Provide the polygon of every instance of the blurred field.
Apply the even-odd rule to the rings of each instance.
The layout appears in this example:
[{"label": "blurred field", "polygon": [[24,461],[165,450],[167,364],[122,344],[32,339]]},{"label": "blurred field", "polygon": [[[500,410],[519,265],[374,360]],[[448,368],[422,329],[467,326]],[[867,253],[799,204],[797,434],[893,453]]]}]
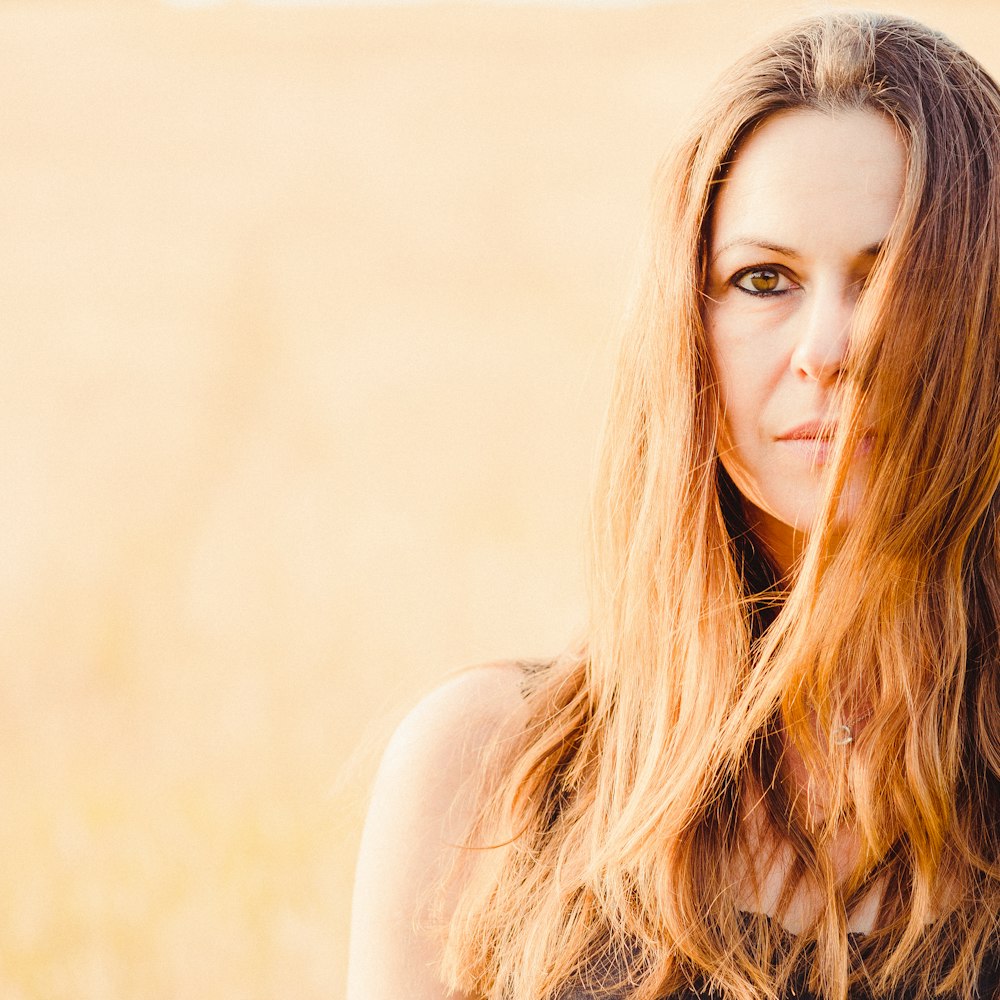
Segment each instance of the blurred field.
[{"label": "blurred field", "polygon": [[[449,671],[484,658],[556,651],[581,619],[580,552],[585,491],[608,379],[608,344],[625,296],[653,167],[690,104],[752,36],[787,15],[789,3],[697,2],[630,9],[455,7],[344,9],[35,2],[0,5],[0,313],[0,584],[3,609],[0,718],[0,997],[17,999],[340,997],[351,872],[365,793],[381,739],[409,701]],[[1000,47],[995,8],[985,2],[902,5],[963,41],[997,73]]]}]

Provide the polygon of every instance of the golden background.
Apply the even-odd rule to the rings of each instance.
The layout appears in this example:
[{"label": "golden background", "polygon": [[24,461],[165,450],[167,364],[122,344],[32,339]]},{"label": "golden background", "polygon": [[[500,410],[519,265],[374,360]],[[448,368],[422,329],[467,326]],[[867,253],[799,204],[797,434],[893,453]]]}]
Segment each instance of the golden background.
[{"label": "golden background", "polygon": [[[611,339],[627,293],[654,166],[692,104],[746,43],[797,8],[785,2],[693,2],[631,8],[452,6],[347,8],[9,1],[0,6],[0,455],[1,698],[0,703],[0,997],[17,999],[341,997],[351,876],[365,794],[383,738],[406,705],[450,671],[481,659],[555,652],[582,620],[581,556],[585,494],[608,382]],[[983,3],[907,3],[898,8],[942,28],[1000,72],[1000,15]]]}]

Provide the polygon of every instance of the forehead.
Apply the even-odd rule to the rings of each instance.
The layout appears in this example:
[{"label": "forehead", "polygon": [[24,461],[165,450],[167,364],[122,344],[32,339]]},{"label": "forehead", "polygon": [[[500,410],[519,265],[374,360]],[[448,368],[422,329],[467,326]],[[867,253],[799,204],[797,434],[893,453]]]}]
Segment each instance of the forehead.
[{"label": "forehead", "polygon": [[893,122],[871,110],[848,110],[831,113],[808,110],[783,111],[766,119],[739,147],[726,179],[719,186],[712,222],[713,254],[723,244],[746,237],[751,242],[763,240],[801,249],[873,244],[883,241],[894,219],[902,195],[906,166],[906,148]]}]

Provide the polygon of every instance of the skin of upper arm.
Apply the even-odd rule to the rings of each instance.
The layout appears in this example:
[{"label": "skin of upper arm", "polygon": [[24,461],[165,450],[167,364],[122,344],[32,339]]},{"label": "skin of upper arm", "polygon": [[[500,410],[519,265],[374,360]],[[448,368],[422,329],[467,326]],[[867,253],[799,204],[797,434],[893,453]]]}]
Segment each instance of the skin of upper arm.
[{"label": "skin of upper arm", "polygon": [[491,745],[500,727],[525,710],[520,690],[522,675],[516,664],[496,664],[472,669],[454,678],[423,699],[400,724],[386,749],[373,789],[356,868],[348,968],[347,1000],[443,1000],[448,996],[437,975],[438,944],[416,926],[416,917],[437,884],[449,868],[477,804],[457,795],[474,776],[483,751]]}]

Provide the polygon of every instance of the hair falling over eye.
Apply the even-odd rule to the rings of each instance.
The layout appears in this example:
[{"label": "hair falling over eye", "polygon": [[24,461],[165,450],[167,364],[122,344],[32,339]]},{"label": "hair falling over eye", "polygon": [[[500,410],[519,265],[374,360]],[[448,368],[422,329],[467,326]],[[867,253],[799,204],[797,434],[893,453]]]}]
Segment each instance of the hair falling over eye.
[{"label": "hair falling over eye", "polygon": [[[551,997],[588,974],[650,1000],[699,982],[734,1000],[780,996],[805,950],[814,948],[809,988],[833,1000],[845,1000],[856,983],[879,994],[912,982],[924,997],[940,989],[971,1000],[982,959],[1000,936],[1000,405],[1000,91],[977,62],[942,35],[904,18],[839,9],[793,25],[732,68],[665,169],[658,187],[649,266],[620,354],[593,500],[589,624],[579,642],[532,680],[530,725],[505,741],[490,766],[488,801],[470,837],[463,864],[460,903],[448,929],[444,968],[452,987],[491,999]],[[905,189],[897,219],[860,296],[838,394],[840,413],[820,516],[794,574],[779,574],[746,527],[738,494],[718,461],[719,417],[701,312],[706,233],[716,189],[741,142],[772,114],[795,109],[875,111],[895,124],[907,150]],[[778,908],[805,882],[827,899],[812,925],[786,948],[758,921],[750,934],[734,899],[732,872],[761,845],[739,811],[744,789],[756,789],[765,834],[791,846],[794,876]],[[806,768],[832,790],[825,816],[810,816],[775,779],[786,739],[801,747]],[[871,447],[863,503],[844,529],[837,513],[851,457],[864,439]],[[844,817],[859,831],[858,862],[845,881],[835,880],[824,850]],[[877,923],[859,955],[847,932],[848,918],[876,881],[885,887]],[[867,722],[847,753],[836,743],[839,727],[863,709]]]}]

